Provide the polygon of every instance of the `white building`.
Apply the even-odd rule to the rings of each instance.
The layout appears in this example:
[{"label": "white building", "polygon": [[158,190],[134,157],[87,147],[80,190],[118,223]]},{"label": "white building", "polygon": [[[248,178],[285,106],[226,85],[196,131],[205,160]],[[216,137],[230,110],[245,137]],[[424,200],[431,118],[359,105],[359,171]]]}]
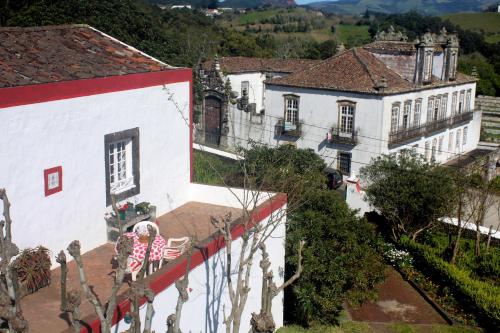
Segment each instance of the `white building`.
[{"label": "white building", "polygon": [[[160,230],[172,230],[164,237],[198,235],[204,248],[195,251],[191,270],[193,295],[185,306],[187,311],[197,311],[196,320],[186,314],[180,324],[183,331],[209,332],[214,327],[222,327],[222,310],[229,307],[228,294],[222,279],[224,260],[220,260],[223,244],[211,234],[210,216],[231,211],[237,219],[244,190],[233,190],[238,198],[226,189],[192,183],[192,129],[189,123],[192,113],[192,73],[190,69],[171,67],[88,26],[74,25],[36,28],[0,28],[0,188],[6,188],[11,203],[12,231],[14,241],[20,249],[44,245],[55,255],[75,239],[80,241],[90,283],[103,303],[109,293],[114,245],[108,242],[105,215],[111,212],[110,192],[115,193],[120,201],[149,202],[156,206]],[[60,332],[68,329],[68,323],[60,316],[58,281],[53,281],[52,285],[22,299],[23,311],[30,324],[30,332]],[[165,318],[174,311],[177,298],[173,283],[184,274],[185,258],[166,265],[146,279],[156,294],[153,330],[166,331]],[[286,206],[286,196],[269,194],[260,200],[255,222],[266,223],[271,213]],[[259,311],[261,278],[257,268],[252,273],[254,282],[242,321],[242,330],[248,331],[251,311]],[[276,238],[271,238],[268,245],[275,273],[284,266],[283,228],[277,228]],[[81,306],[83,320],[96,331],[99,324],[89,305]],[[120,323],[120,331],[128,327],[122,320],[131,302],[123,301],[113,323]],[[274,316],[278,327],[282,325],[282,297],[275,297]],[[70,286],[78,287],[76,271],[70,264]],[[234,235],[237,245],[241,234],[236,227]],[[253,267],[259,267],[257,256]]]},{"label": "white building", "polygon": [[196,138],[197,142],[232,150],[238,146],[246,146],[249,138],[260,141],[264,139],[263,132],[265,117],[265,81],[272,78],[281,77],[306,69],[321,61],[304,59],[274,59],[243,57],[224,57],[205,62],[197,74],[203,83],[203,101],[201,118],[198,124]]},{"label": "white building", "polygon": [[[456,36],[443,31],[440,35],[426,34],[419,41],[407,42],[405,36],[392,30],[378,35],[376,41],[363,47],[347,50],[303,70],[296,71],[285,76],[269,78],[265,83],[260,124],[254,121],[248,121],[243,111],[232,108],[228,118],[243,118],[234,125],[245,128],[251,124],[252,130],[249,134],[238,129],[233,132],[241,141],[251,139],[271,145],[282,144],[292,144],[299,148],[311,148],[324,158],[328,165],[338,169],[347,176],[358,174],[360,168],[368,164],[373,157],[406,149],[413,149],[421,153],[429,160],[443,163],[475,149],[479,140],[481,112],[474,112],[475,79],[457,72],[458,40]],[[238,82],[231,81],[231,86],[238,90]]]}]

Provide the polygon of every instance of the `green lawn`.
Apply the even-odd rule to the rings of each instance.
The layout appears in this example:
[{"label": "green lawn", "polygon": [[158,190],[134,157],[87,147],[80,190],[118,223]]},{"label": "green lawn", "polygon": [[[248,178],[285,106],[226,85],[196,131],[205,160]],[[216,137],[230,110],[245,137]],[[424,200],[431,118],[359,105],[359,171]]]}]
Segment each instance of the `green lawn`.
[{"label": "green lawn", "polygon": [[442,16],[443,19],[447,19],[465,29],[471,30],[479,32],[484,32],[486,41],[491,43],[500,42],[500,13],[494,12],[484,12],[482,13],[463,13],[451,14]]},{"label": "green lawn", "polygon": [[370,41],[371,39],[368,29],[369,27],[365,25],[360,26],[351,24],[340,24],[335,26],[336,30],[335,29],[335,34],[338,40],[345,44],[349,44],[351,47],[354,43],[356,47],[357,46]]}]

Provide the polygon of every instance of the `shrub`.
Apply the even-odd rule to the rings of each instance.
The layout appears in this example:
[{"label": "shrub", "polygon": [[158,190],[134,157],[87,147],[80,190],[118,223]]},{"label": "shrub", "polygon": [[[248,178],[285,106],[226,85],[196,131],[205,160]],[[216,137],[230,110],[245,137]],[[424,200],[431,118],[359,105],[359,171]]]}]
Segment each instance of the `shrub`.
[{"label": "shrub", "polygon": [[[368,299],[373,299],[375,295],[374,286],[383,279],[385,266],[382,259],[374,248],[376,237],[373,226],[368,223],[364,218],[357,218],[355,211],[349,209],[346,204],[335,191],[321,190],[316,190],[309,194],[301,209],[290,217],[287,235],[287,252],[290,253],[300,239],[306,240],[303,256],[303,273],[294,285],[292,297],[286,299],[286,312],[292,316],[295,323],[310,325],[314,323],[336,323],[340,311],[344,301],[356,305]],[[287,256],[288,266],[286,272],[289,274],[295,271],[294,266],[297,259],[293,256]]]},{"label": "shrub", "polygon": [[428,271],[430,275],[459,294],[463,300],[463,304],[471,309],[473,313],[477,315],[483,326],[490,328],[500,327],[500,287],[494,285],[490,283],[474,279],[468,272],[448,263],[434,254],[427,246],[417,243],[406,238],[402,238],[400,243],[404,246],[411,252],[416,261]]}]

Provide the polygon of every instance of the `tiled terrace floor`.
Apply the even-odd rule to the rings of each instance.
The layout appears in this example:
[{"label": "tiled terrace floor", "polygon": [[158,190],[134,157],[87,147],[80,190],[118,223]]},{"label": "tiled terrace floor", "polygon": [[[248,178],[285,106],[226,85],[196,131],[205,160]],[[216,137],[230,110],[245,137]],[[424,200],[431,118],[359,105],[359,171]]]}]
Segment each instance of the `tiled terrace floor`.
[{"label": "tiled terrace floor", "polygon": [[[241,216],[241,210],[229,207],[213,205],[196,202],[189,202],[171,212],[159,217],[160,234],[166,238],[185,236],[191,236],[200,241],[205,240],[216,232],[210,222],[210,216],[221,216],[231,211],[233,220]],[[52,281],[51,285],[23,298],[21,302],[23,312],[30,325],[30,333],[53,333],[69,331],[69,324],[59,309],[60,305],[60,269],[58,268],[52,271]],[[112,258],[114,254],[114,244],[106,244],[82,255],[89,285],[104,304],[109,296],[114,276]],[[76,267],[72,260],[68,265],[68,289],[80,289]],[[94,310],[86,299],[82,295],[82,303],[81,310],[83,321],[88,322],[94,318]],[[148,279],[163,273],[170,269],[176,263],[169,263],[160,270],[151,275]],[[120,292],[124,292],[127,288],[130,279],[128,276]]]}]

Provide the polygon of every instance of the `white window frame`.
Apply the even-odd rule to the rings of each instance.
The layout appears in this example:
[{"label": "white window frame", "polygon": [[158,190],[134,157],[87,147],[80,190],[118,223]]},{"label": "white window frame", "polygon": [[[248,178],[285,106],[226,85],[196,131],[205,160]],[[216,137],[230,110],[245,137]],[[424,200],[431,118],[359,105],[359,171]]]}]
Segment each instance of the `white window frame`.
[{"label": "white window frame", "polygon": [[462,145],[465,146],[467,142],[468,128],[466,125],[463,129],[463,132]]},{"label": "white window frame", "polygon": [[463,112],[464,112],[464,106],[465,108],[464,101],[465,91],[463,90],[461,91],[460,92],[459,101],[458,105],[458,109],[457,113],[460,114]]},{"label": "white window frame", "polygon": [[400,103],[395,103],[392,105],[391,112],[391,125],[390,129],[391,133],[395,133],[398,131],[399,127],[399,119],[400,107]]},{"label": "white window frame", "polygon": [[457,112],[457,102],[458,94],[457,92],[453,92],[452,97],[451,111],[451,115],[455,115]]},{"label": "white window frame", "polygon": [[443,149],[444,136],[440,136],[438,140],[438,149],[437,154],[439,157],[442,153]]},{"label": "white window frame", "polygon": [[122,131],[105,135],[104,137],[105,159],[106,185],[106,204],[111,205],[111,194],[115,194],[117,202],[123,200],[140,193],[139,142],[139,128],[137,127]]},{"label": "white window frame", "polygon": [[462,134],[461,129],[458,129],[456,133],[455,142],[455,148],[456,152],[460,152],[461,146],[461,136]]},{"label": "white window frame", "polygon": [[434,101],[434,107],[432,113],[432,122],[437,122],[440,118],[440,111],[442,96],[440,95],[438,95]]},{"label": "white window frame", "polygon": [[411,111],[411,101],[406,101],[404,105],[404,109],[403,111],[401,124],[404,129],[408,129],[410,127]]},{"label": "white window frame", "polygon": [[414,116],[413,123],[416,127],[417,126],[420,124],[421,112],[422,103],[422,99],[417,99],[415,102]]},{"label": "white window frame", "polygon": [[447,107],[448,99],[448,95],[447,93],[443,95],[441,99],[441,106],[439,111],[440,113],[439,119],[443,119],[446,118],[447,114]]},{"label": "white window frame", "polygon": [[437,140],[435,137],[432,141],[431,156],[431,161],[434,162],[436,161],[437,145]]},{"label": "white window frame", "polygon": [[354,129],[355,115],[355,104],[353,103],[343,103],[339,105],[340,113],[340,124],[339,129],[341,133],[353,133]]},{"label": "white window frame", "polygon": [[466,94],[465,103],[465,111],[467,112],[471,110],[471,90],[469,90],[471,89],[467,90]]},{"label": "white window frame", "polygon": [[450,152],[454,151],[453,150],[454,138],[454,132],[450,131],[449,133],[448,150]]},{"label": "white window frame", "polygon": [[285,130],[296,130],[299,119],[299,97],[294,95],[287,95],[289,96],[285,96],[284,103],[285,101],[285,113],[284,118],[285,126]]},{"label": "white window frame", "polygon": [[427,123],[431,123],[432,121],[432,116],[434,108],[434,96],[430,96],[428,99],[427,118]]},{"label": "white window frame", "polygon": [[110,187],[111,193],[118,194],[135,187],[133,174],[132,155],[132,139],[125,139],[123,140],[115,141],[109,144],[108,156],[109,160]]}]

